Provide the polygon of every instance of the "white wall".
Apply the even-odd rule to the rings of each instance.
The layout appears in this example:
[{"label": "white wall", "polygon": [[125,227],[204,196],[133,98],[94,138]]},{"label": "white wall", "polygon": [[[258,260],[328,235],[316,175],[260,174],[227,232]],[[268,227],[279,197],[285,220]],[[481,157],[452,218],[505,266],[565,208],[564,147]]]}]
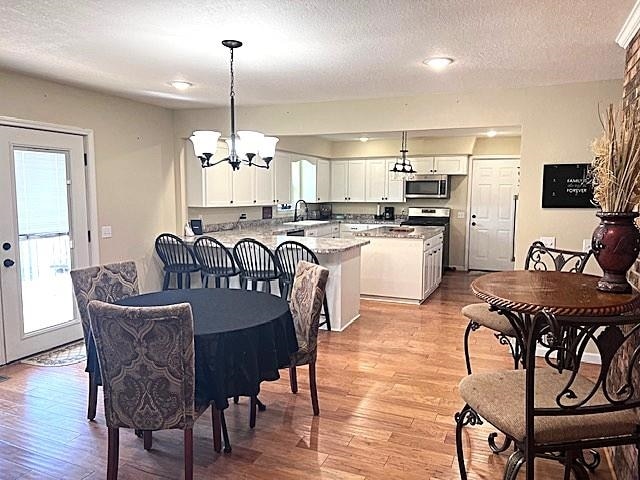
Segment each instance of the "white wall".
[{"label": "white wall", "polygon": [[[522,265],[529,243],[543,234],[556,236],[558,247],[581,249],[583,239],[589,238],[597,223],[593,210],[542,210],[541,205],[542,166],[546,163],[573,163],[590,161],[592,156],[589,149],[590,140],[597,135],[600,129],[597,113],[598,103],[620,102],[622,80],[605,81],[553,86],[411,97],[271,106],[241,107],[237,113],[237,125],[275,135],[308,135],[346,132],[350,133],[514,125],[522,125],[521,163],[521,200],[516,232],[516,247],[517,265]],[[175,130],[179,145],[194,129],[209,128],[226,131],[228,123],[228,109],[181,110],[175,112]]]},{"label": "white wall", "polygon": [[[143,290],[157,289],[160,285],[158,262],[154,255],[153,242],[156,235],[164,231],[175,231],[177,223],[176,210],[176,180],[174,170],[173,114],[170,110],[8,72],[0,72],[0,115],[29,120],[75,126],[94,130],[97,186],[98,217],[100,225],[112,225],[114,237],[100,240],[101,263],[134,258],[138,265]],[[98,232],[94,232],[93,238],[98,241]]]}]

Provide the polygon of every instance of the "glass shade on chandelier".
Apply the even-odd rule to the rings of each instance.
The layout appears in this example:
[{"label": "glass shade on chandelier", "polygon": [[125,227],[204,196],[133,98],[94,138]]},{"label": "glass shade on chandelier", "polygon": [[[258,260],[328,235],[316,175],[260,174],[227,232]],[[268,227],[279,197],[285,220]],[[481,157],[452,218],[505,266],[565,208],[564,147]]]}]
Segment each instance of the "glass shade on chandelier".
[{"label": "glass shade on chandelier", "polygon": [[392,174],[394,180],[410,180],[414,178],[416,173],[410,161],[406,156],[408,152],[407,145],[407,131],[402,131],[402,141],[400,153],[400,157],[396,159],[393,167],[390,171]]},{"label": "glass shade on chandelier", "polygon": [[[268,137],[259,132],[251,131],[236,131],[235,126],[234,55],[234,49],[242,46],[242,42],[235,40],[225,40],[221,43],[230,50],[230,79],[230,99],[231,127],[230,135],[226,140],[228,152],[228,157],[213,162],[212,160],[218,148],[218,142],[221,132],[199,130],[193,132],[190,138],[194,148],[194,152],[200,161],[203,168],[209,167],[224,162],[228,162],[234,170],[239,170],[241,163],[267,169],[275,154],[276,145],[279,139],[275,137]],[[261,159],[262,163],[255,163],[256,158]]]}]

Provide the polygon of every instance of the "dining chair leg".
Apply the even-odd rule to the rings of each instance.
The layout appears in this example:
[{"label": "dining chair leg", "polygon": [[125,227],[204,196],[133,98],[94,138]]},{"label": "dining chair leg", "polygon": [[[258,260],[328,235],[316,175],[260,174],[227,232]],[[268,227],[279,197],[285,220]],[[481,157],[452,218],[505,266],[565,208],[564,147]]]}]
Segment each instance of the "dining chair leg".
[{"label": "dining chair leg", "polygon": [[331,325],[330,316],[327,298],[325,294],[325,297],[323,301],[323,307],[325,320],[324,324],[326,324],[327,330],[331,332]]},{"label": "dining chair leg", "polygon": [[224,448],[224,452],[227,453],[231,453],[232,449],[229,438],[224,412],[224,410],[223,410],[221,411],[220,412],[220,421],[223,438],[225,446]]},{"label": "dining chair leg", "polygon": [[296,394],[298,392],[297,377],[297,372],[296,367],[297,366],[293,365],[289,367],[289,371],[290,385],[292,393]]},{"label": "dining chair leg", "polygon": [[185,476],[185,480],[193,480],[193,432],[192,428],[186,428],[184,431],[184,460]]},{"label": "dining chair leg", "polygon": [[316,376],[315,361],[309,364],[309,379],[311,395],[313,412],[314,416],[318,416],[320,412],[319,407],[317,387],[316,380]]},{"label": "dining chair leg", "polygon": [[212,428],[213,436],[214,450],[217,454],[221,452],[221,430],[220,411],[212,404]]},{"label": "dining chair leg", "polygon": [[88,404],[88,409],[87,416],[88,420],[94,420],[96,415],[97,401],[97,393],[98,387],[95,383],[95,377],[94,373],[89,372],[89,381]]},{"label": "dining chair leg", "polygon": [[570,480],[572,469],[572,465],[573,463],[576,459],[576,452],[574,451],[568,451],[565,455],[565,457],[564,480]]},{"label": "dining chair leg", "polygon": [[108,427],[108,450],[107,473],[107,480],[117,480],[118,474],[119,446],[119,429]]},{"label": "dining chair leg", "polygon": [[170,272],[165,272],[164,275],[162,290],[164,291],[169,289],[170,277]]},{"label": "dining chair leg", "polygon": [[148,451],[151,450],[152,446],[152,431],[148,430],[144,430],[143,433],[143,445],[144,449]]},{"label": "dining chair leg", "polygon": [[256,421],[257,401],[256,396],[251,396],[250,399],[249,425],[252,429],[255,427]]}]

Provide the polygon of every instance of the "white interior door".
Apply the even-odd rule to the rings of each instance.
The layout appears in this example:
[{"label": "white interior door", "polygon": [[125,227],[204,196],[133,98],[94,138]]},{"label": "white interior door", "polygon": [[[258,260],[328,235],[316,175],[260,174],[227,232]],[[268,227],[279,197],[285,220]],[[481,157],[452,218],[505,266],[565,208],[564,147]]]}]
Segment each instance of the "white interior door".
[{"label": "white interior door", "polygon": [[83,136],[0,126],[0,201],[8,215],[0,224],[0,264],[1,332],[5,354],[3,361],[8,362],[82,338],[81,324],[76,309],[69,272],[72,268],[89,265],[89,250]]},{"label": "white interior door", "polygon": [[469,243],[469,269],[498,271],[503,270],[512,270],[514,266],[514,231],[517,195],[519,184],[519,159],[473,159],[472,164],[471,194],[469,226],[470,230]]}]

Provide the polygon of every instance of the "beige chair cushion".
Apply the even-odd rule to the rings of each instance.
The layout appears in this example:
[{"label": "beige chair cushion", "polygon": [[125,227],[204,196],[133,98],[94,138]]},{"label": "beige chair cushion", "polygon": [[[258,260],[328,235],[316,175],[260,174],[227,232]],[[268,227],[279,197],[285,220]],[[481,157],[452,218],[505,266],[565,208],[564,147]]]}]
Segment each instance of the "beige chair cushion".
[{"label": "beige chair cushion", "polygon": [[[519,441],[523,441],[525,436],[525,370],[512,370],[470,375],[462,380],[459,386],[462,399],[482,417],[503,432]],[[640,421],[632,409],[613,413],[548,417],[536,417],[535,426],[535,443],[551,443],[593,439],[634,433]],[[537,368],[536,373],[536,407],[541,408],[559,408],[556,403],[556,396],[566,384],[570,372],[560,374],[549,368]],[[579,399],[584,399],[593,386],[593,382],[579,375],[574,382],[573,388]],[[600,390],[587,405],[601,405],[608,404]]]},{"label": "beige chair cushion", "polygon": [[515,337],[516,333],[508,319],[503,315],[489,310],[489,305],[485,303],[478,303],[464,306],[461,313],[466,317],[482,326],[504,334],[508,336]]}]

